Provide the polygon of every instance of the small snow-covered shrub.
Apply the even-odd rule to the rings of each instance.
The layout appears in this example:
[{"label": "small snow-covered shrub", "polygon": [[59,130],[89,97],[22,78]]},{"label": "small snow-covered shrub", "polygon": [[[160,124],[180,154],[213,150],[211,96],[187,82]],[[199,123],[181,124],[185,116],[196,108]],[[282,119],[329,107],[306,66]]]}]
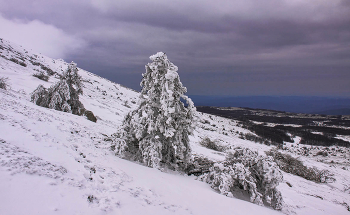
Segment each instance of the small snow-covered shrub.
[{"label": "small snow-covered shrub", "polygon": [[250,133],[243,134],[243,132],[240,136],[241,139],[249,140],[250,141],[254,141],[256,143],[264,144],[269,146],[270,144],[271,146],[271,142],[270,141],[266,139]]},{"label": "small snow-covered shrub", "polygon": [[120,128],[116,133],[112,134],[110,138],[107,140],[111,142],[111,150],[115,152],[117,156],[118,155],[121,155],[126,156],[126,150],[127,146],[125,141],[125,137],[127,134],[124,130],[123,128]]},{"label": "small snow-covered shrub", "polygon": [[316,156],[319,156],[320,155],[325,157],[328,156],[328,152],[324,151],[318,151],[316,154]]},{"label": "small snow-covered shrub", "polygon": [[214,163],[213,161],[208,159],[208,158],[201,156],[194,156],[193,160],[189,166],[188,164],[188,167],[186,171],[188,175],[194,175],[199,176],[209,172],[209,170],[212,166],[213,168]]},{"label": "small snow-covered shrub", "polygon": [[49,80],[49,76],[45,75],[43,72],[40,72],[33,74],[33,76],[39,78],[39,79],[47,82]]},{"label": "small snow-covered shrub", "polygon": [[40,66],[42,64],[39,62],[35,62],[37,61],[30,60],[30,63],[35,66]]},{"label": "small snow-covered shrub", "polygon": [[6,77],[0,77],[0,88],[6,90],[7,90],[9,86],[8,82],[7,84],[8,78]]},{"label": "small snow-covered shrub", "polygon": [[128,103],[128,101],[125,101],[123,105],[128,108],[132,108],[131,107]]},{"label": "small snow-covered shrub", "polygon": [[25,62],[19,61],[19,60],[15,58],[12,58],[9,60],[15,63],[24,67],[28,66],[24,63]]},{"label": "small snow-covered shrub", "polygon": [[49,68],[41,64],[40,63],[40,67],[41,69],[46,71],[49,76],[51,76],[55,74],[55,72]]},{"label": "small snow-covered shrub", "polygon": [[97,120],[97,119],[94,115],[92,111],[86,110],[84,113],[84,114],[87,118],[89,120],[93,122],[96,122]]},{"label": "small snow-covered shrub", "polygon": [[98,200],[94,195],[90,195],[87,197],[87,201],[90,203],[98,202]]},{"label": "small snow-covered shrub", "polygon": [[272,156],[274,160],[281,170],[282,170],[288,173],[299,176],[308,180],[309,180],[320,183],[326,183],[335,181],[335,179],[333,178],[331,173],[327,170],[319,170],[315,167],[311,168],[306,167],[303,163],[303,162],[291,156],[292,155],[282,153],[274,149],[273,149],[265,153],[269,156]]},{"label": "small snow-covered shrub", "polygon": [[227,196],[234,197],[252,202],[259,205],[267,205],[272,207],[277,210],[282,209],[283,201],[281,193],[276,188],[283,178],[281,171],[273,161],[271,157],[269,157],[258,155],[258,153],[247,148],[237,148],[230,152],[229,152],[224,162],[215,163],[206,176],[202,176],[201,178],[211,185],[212,188]]},{"label": "small snow-covered shrub", "polygon": [[220,145],[217,141],[214,141],[209,138],[210,137],[206,137],[200,141],[200,145],[201,145],[209,149],[210,149],[221,152],[225,151],[225,147]]},{"label": "small snow-covered shrub", "polygon": [[31,101],[35,103],[36,105],[41,106],[46,106],[47,101],[46,101],[48,97],[48,92],[46,88],[42,85],[39,85],[32,93],[31,97]]}]

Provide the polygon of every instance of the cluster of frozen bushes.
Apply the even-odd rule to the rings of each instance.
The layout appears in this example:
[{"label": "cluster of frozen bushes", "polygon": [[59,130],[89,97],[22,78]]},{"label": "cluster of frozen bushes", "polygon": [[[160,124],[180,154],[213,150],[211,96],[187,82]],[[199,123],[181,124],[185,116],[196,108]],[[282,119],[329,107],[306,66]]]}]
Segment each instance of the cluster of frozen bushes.
[{"label": "cluster of frozen bushes", "polygon": [[302,161],[288,154],[281,153],[275,148],[266,152],[266,155],[261,155],[247,148],[223,149],[219,142],[206,137],[200,143],[203,147],[218,151],[226,151],[226,159],[222,162],[214,162],[204,157],[195,157],[186,173],[199,176],[199,179],[208,183],[214,189],[224,195],[238,198],[262,205],[270,206],[277,210],[282,209],[283,203],[282,195],[277,189],[278,184],[283,180],[282,171],[288,173],[298,176],[317,183],[328,183],[336,181],[332,174],[327,170],[320,170],[314,167],[308,167],[304,165]]},{"label": "cluster of frozen bushes", "polygon": [[290,173],[297,176],[319,183],[326,183],[333,182],[336,180],[332,177],[333,175],[327,170],[320,170],[314,167],[311,168],[304,165],[303,162],[291,156],[292,155],[282,153],[274,149],[267,152],[266,153],[267,155],[272,157],[281,170],[282,170],[287,173]]},{"label": "cluster of frozen bushes", "polygon": [[209,137],[205,137],[200,141],[200,145],[201,145],[207,148],[215,151],[222,152],[226,150],[227,148],[218,143],[219,142],[215,140],[211,140]]},{"label": "cluster of frozen bushes", "polygon": [[200,176],[199,179],[208,183],[215,190],[224,195],[249,201],[256,204],[269,206],[277,210],[281,210],[283,205],[283,199],[281,193],[277,190],[277,186],[283,181],[283,176],[279,168],[271,157],[260,155],[258,153],[247,148],[235,148],[227,153],[225,161],[213,163],[207,172]]}]

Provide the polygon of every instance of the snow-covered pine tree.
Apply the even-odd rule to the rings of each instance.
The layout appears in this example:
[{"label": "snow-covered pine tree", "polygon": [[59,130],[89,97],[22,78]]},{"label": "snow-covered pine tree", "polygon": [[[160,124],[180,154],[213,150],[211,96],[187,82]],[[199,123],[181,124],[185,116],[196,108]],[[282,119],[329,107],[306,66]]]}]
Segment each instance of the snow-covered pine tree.
[{"label": "snow-covered pine tree", "polygon": [[[193,131],[195,122],[194,121],[196,111],[193,103],[191,99],[184,95],[188,91],[182,84],[177,72],[178,68],[172,63],[168,59],[165,53],[160,52],[149,57],[153,62],[146,65],[146,73],[144,73],[141,83],[142,90],[140,96],[139,107],[135,110],[131,112],[125,117],[116,147],[117,152],[132,159],[138,160],[144,163],[148,166],[158,168],[162,164],[167,166],[185,168],[191,158],[191,149],[189,143],[189,136]],[[187,108],[180,99],[186,100]]]},{"label": "snow-covered pine tree", "polygon": [[66,70],[60,78],[60,81],[53,85],[48,89],[45,88],[41,85],[33,92],[31,97],[31,101],[40,106],[71,113],[78,115],[82,115],[85,110],[83,104],[79,100],[79,95],[83,93],[82,88],[81,78],[78,74],[78,70],[75,63],[71,62],[68,66],[67,72]]},{"label": "snow-covered pine tree", "polygon": [[71,62],[68,66],[68,68],[66,72],[64,72],[62,78],[61,76],[61,81],[65,81],[68,87],[69,91],[69,98],[67,101],[71,108],[71,112],[76,115],[81,115],[83,114],[85,109],[84,108],[83,104],[79,101],[79,95],[83,95],[82,83],[82,79],[80,75],[78,73],[77,64],[73,62]]}]

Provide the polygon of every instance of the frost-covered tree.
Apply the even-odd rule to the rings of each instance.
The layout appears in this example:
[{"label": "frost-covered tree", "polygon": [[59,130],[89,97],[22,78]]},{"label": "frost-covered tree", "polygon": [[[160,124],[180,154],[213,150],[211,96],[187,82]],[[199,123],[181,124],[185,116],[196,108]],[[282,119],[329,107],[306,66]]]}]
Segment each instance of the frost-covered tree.
[{"label": "frost-covered tree", "polygon": [[68,67],[67,71],[63,73],[63,75],[61,79],[62,82],[65,82],[68,87],[69,91],[69,98],[67,101],[71,108],[72,113],[77,115],[81,115],[82,114],[84,110],[84,106],[83,105],[79,100],[79,95],[83,95],[82,83],[82,79],[80,75],[79,76],[77,66],[78,65],[73,62],[71,62]]},{"label": "frost-covered tree", "polygon": [[40,85],[37,88],[32,94],[31,101],[40,106],[49,108],[61,111],[72,113],[76,115],[82,115],[85,110],[83,104],[79,101],[79,97],[83,92],[82,87],[81,76],[78,75],[78,70],[75,63],[71,62],[68,66],[67,72],[66,70],[60,78],[60,81],[56,83],[47,89]]},{"label": "frost-covered tree", "polygon": [[277,210],[282,209],[283,201],[281,193],[276,188],[283,178],[282,174],[279,168],[273,160],[273,158],[259,155],[255,152],[247,148],[237,148],[227,154],[225,161],[214,164],[210,169],[207,175],[202,176],[202,180],[204,180],[211,185],[212,188],[227,196],[231,196],[252,202],[259,205],[268,205]]},{"label": "frost-covered tree", "polygon": [[[154,62],[146,64],[146,71],[143,76],[141,83],[142,90],[141,91],[139,105],[137,109],[129,113],[125,118],[116,145],[116,152],[132,159],[138,160],[151,167],[158,167],[163,164],[174,167],[185,167],[191,158],[191,149],[189,143],[189,135],[191,135],[194,127],[195,109],[193,102],[184,94],[188,91],[182,84],[177,72],[178,68],[172,63],[168,59],[165,53],[159,52],[149,58]],[[182,99],[187,103],[186,107],[181,100]]]}]

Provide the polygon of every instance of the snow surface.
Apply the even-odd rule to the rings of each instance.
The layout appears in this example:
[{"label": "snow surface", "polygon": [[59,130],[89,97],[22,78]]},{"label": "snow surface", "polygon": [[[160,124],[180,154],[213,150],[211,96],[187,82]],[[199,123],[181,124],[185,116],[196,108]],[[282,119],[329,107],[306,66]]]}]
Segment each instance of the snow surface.
[{"label": "snow surface", "polygon": [[[116,157],[110,149],[108,137],[117,130],[126,114],[137,106],[139,93],[79,68],[79,73],[84,79],[84,93],[80,98],[86,109],[91,110],[97,117],[97,123],[92,122],[83,117],[37,106],[30,102],[30,93],[40,84],[48,87],[59,80],[53,76],[46,82],[31,76],[42,68],[28,61],[38,62],[58,73],[62,73],[69,65],[62,60],[56,60],[34,53],[8,41],[0,40],[0,77],[8,77],[11,89],[7,90],[0,89],[0,215],[43,214],[124,214],[256,214],[282,214],[280,212],[237,199],[224,196],[215,192],[206,183],[196,180],[196,177],[169,171],[164,172]],[[343,149],[345,157],[337,157],[339,162],[331,164],[328,157],[320,161],[318,157],[299,157],[307,165],[330,170],[337,181],[331,184],[318,184],[284,172],[284,182],[277,186],[281,192],[285,202],[283,213],[290,214],[349,214],[348,207],[350,203],[349,163],[346,162],[350,155],[349,151]],[[237,122],[219,117],[200,113],[198,127],[190,138],[194,155],[205,156],[214,161],[224,160],[225,154],[202,147],[199,143],[206,136],[228,147],[242,146],[257,150],[261,155],[272,147],[240,139],[238,133],[250,132],[238,126]],[[300,147],[295,143],[288,152],[296,156]],[[8,59],[16,58],[26,63],[26,68]],[[290,183],[292,187],[288,186],[286,182]]]}]

